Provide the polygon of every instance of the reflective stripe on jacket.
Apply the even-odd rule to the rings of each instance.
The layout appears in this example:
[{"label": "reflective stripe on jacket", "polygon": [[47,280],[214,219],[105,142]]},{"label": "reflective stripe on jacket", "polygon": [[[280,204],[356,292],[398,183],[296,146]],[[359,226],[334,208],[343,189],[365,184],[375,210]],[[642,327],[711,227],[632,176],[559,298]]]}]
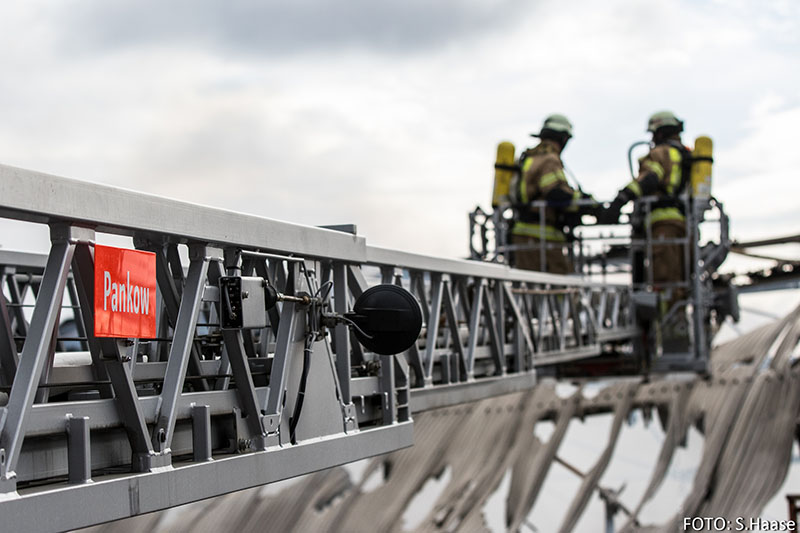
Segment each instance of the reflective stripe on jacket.
[{"label": "reflective stripe on jacket", "polygon": [[[679,148],[671,144],[665,143],[656,146],[645,156],[639,160],[640,168],[638,176],[625,187],[636,198],[653,195],[667,202],[676,198],[679,193],[682,182],[682,164],[683,156]],[[678,206],[662,205],[654,207],[648,218],[649,223],[661,222],[670,220],[678,222],[685,222],[685,217]],[[671,139],[671,142],[680,142],[679,139]]]},{"label": "reflective stripe on jacket", "polygon": [[668,221],[668,220],[684,222],[685,221],[685,217],[677,207],[665,207],[663,208],[659,208],[653,209],[648,218],[647,223],[652,224],[660,222]]},{"label": "reflective stripe on jacket", "polygon": [[[560,156],[561,146],[554,141],[545,138],[541,143],[523,154],[522,173],[519,188],[519,199],[524,205],[536,201],[547,200],[549,195],[557,191],[565,193],[573,200],[581,199],[580,191],[575,191],[568,183]],[[517,226],[524,224],[536,226],[536,230],[512,230],[514,234],[532,236],[529,231],[539,231],[539,219],[543,210],[546,225],[552,228],[550,235],[559,240],[564,239],[563,232],[557,228],[559,211],[577,211],[577,206],[565,205],[561,207],[547,207],[542,210],[538,207],[524,206],[519,209],[518,214]]]},{"label": "reflective stripe on jacket", "polygon": [[566,242],[566,237],[564,233],[556,227],[549,225],[544,225],[544,232],[542,232],[542,227],[539,223],[521,222],[517,221],[514,225],[512,230],[512,234],[516,235],[529,237],[537,239],[542,239],[552,242]]}]

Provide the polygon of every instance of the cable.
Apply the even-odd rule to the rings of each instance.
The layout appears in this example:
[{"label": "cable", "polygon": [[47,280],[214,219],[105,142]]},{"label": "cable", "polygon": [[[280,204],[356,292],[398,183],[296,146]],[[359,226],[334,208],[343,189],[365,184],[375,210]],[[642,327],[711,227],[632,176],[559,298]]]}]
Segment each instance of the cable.
[{"label": "cable", "polygon": [[[319,297],[322,305],[324,306],[327,305],[329,297],[331,296],[331,290],[333,286],[333,281],[329,280],[321,285],[319,289],[315,292],[315,297]],[[320,296],[320,294],[323,290],[325,288],[325,293]]]},{"label": "cable", "polygon": [[[305,341],[303,363],[298,392],[295,402],[293,412],[289,419],[289,424],[290,440],[292,444],[296,444],[296,428],[302,411],[311,361],[311,353],[315,332],[318,331],[317,324],[316,302],[313,298],[308,313],[310,324]],[[304,275],[309,290],[313,291],[314,289],[309,273],[304,263],[300,263],[300,267]]]},{"label": "cable", "polygon": [[304,351],[303,365],[298,392],[295,403],[292,415],[289,420],[289,424],[290,440],[292,444],[296,444],[296,436],[295,432],[303,406],[306,388],[310,365],[311,347],[311,335],[306,340]]},{"label": "cable", "polygon": [[581,192],[583,192],[583,190],[580,183],[577,179],[575,175],[569,168],[562,164],[564,170],[567,175],[571,178],[575,185],[577,189]]},{"label": "cable", "polygon": [[648,144],[649,146],[650,142],[648,141],[637,141],[630,146],[628,150],[628,159],[629,169],[632,179],[636,179],[636,175],[634,174],[632,157],[633,151],[637,146]]},{"label": "cable", "polygon": [[344,316],[337,316],[336,318],[345,322],[352,327],[363,336],[368,339],[372,339],[374,337],[368,334],[361,329],[354,321]]},{"label": "cable", "polygon": [[[289,420],[290,443],[296,444],[296,429],[302,410],[311,362],[311,354],[315,335],[319,330],[318,320],[319,316],[318,307],[323,308],[327,305],[327,300],[330,295],[333,282],[329,280],[316,289],[307,269],[302,262],[301,267],[308,287],[314,296],[311,300],[309,311],[310,328],[305,341],[303,364],[298,392],[292,415]],[[326,333],[324,341],[335,386],[336,397],[342,413],[343,430],[346,431],[345,406],[342,399],[340,382],[334,364],[328,338]],[[354,321],[344,316],[337,316],[337,319],[341,320],[354,328],[363,336],[372,339],[371,335],[366,334]]]},{"label": "cable", "polygon": [[292,444],[296,444],[296,428],[302,411],[310,368],[311,362],[311,353],[315,334],[319,331],[317,305],[319,305],[316,299],[322,289],[327,283],[315,290],[314,284],[304,263],[300,264],[309,290],[312,291],[315,297],[311,300],[308,316],[309,316],[310,326],[305,340],[303,364],[298,391],[292,415],[289,420],[289,424],[290,440]]},{"label": "cable", "polygon": [[343,431],[346,432],[347,428],[345,412],[346,407],[342,399],[341,388],[338,374],[336,371],[332,353],[330,345],[327,335],[324,340],[330,369],[334,380],[336,398],[340,406],[340,410],[342,414]]}]

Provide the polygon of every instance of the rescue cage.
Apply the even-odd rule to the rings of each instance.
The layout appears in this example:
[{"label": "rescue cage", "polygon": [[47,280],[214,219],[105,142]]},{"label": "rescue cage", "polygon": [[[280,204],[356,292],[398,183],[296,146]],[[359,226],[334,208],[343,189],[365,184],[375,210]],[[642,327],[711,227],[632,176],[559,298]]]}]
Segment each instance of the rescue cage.
[{"label": "rescue cage", "polygon": [[[654,196],[644,197],[635,202],[624,224],[600,225],[592,214],[575,218],[580,224],[564,227],[566,242],[546,241],[545,210],[549,207],[559,207],[545,201],[532,202],[530,206],[538,211],[541,231],[535,245],[511,244],[513,211],[510,205],[499,206],[493,213],[477,207],[470,215],[470,259],[514,265],[514,254],[524,250],[533,250],[539,254],[539,263],[547,270],[547,250],[558,249],[564,253],[573,271],[568,275],[601,282],[629,283],[632,288],[632,302],[640,332],[638,350],[642,359],[642,371],[663,371],[678,370],[705,371],[712,339],[727,316],[739,320],[736,292],[728,277],[717,271],[730,250],[729,221],[722,203],[713,198],[697,199],[683,194],[679,201],[685,217],[685,235],[674,238],[655,238],[653,234],[653,213],[660,199]],[[679,246],[682,265],[678,281],[656,281],[654,253],[660,246]],[[603,208],[593,200],[578,200],[579,208],[596,213]]]}]

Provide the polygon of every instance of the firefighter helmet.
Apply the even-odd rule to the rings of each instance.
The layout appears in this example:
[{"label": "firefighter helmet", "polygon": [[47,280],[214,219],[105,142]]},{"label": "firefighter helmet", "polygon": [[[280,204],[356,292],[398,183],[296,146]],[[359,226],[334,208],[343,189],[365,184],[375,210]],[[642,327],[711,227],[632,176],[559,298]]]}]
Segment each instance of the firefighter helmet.
[{"label": "firefighter helmet", "polygon": [[662,111],[653,114],[649,119],[648,124],[647,131],[654,134],[659,128],[668,126],[677,127],[679,132],[683,131],[683,121],[679,120],[671,111]]},{"label": "firefighter helmet", "polygon": [[531,134],[531,136],[537,137],[541,137],[545,131],[552,132],[559,134],[565,134],[567,138],[572,138],[572,125],[565,115],[559,114],[551,114],[545,119],[540,132]]}]

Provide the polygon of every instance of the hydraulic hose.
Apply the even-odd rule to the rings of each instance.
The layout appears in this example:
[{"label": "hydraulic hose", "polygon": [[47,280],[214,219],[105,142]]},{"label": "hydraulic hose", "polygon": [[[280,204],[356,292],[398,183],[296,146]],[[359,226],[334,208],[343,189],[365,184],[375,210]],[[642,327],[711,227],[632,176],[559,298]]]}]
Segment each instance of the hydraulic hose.
[{"label": "hydraulic hose", "polygon": [[633,151],[637,146],[644,145],[648,145],[651,143],[648,141],[637,141],[630,146],[628,150],[628,161],[630,174],[632,179],[636,179],[636,175],[634,173],[632,157]]}]

